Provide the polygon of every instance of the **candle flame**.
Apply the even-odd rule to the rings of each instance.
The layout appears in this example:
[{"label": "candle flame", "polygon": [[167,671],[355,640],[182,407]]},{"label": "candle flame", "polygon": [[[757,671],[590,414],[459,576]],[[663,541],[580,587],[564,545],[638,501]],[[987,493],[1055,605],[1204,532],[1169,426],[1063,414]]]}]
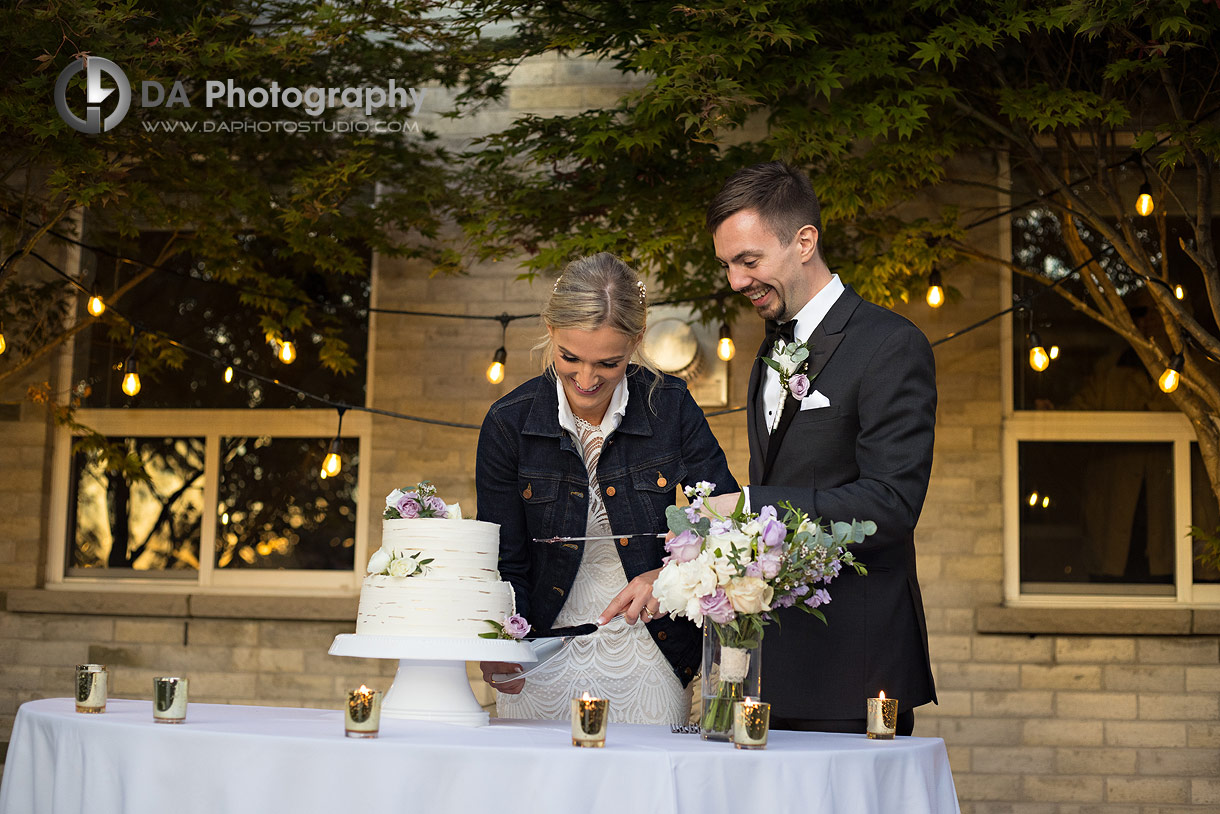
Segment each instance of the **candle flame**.
[{"label": "candle flame", "polygon": [[885,700],[885,695],[884,691],[879,691],[879,696],[880,700]]},{"label": "candle flame", "polygon": [[585,691],[582,696],[582,701],[588,701],[592,700],[592,698],[589,693],[588,691]]},{"label": "candle flame", "polygon": [[367,686],[362,683],[360,687],[357,692],[363,695],[367,694],[371,691]]}]

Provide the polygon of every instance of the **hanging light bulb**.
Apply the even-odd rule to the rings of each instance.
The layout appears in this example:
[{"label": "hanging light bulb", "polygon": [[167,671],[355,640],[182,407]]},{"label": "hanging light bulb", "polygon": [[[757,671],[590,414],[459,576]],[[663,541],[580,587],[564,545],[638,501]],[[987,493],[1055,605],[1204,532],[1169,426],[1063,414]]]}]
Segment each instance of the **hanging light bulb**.
[{"label": "hanging light bulb", "polygon": [[106,305],[101,297],[95,293],[90,296],[87,306],[88,312],[95,318],[99,317],[106,311]]},{"label": "hanging light bulb", "polygon": [[295,361],[297,354],[294,344],[289,340],[285,340],[279,344],[277,355],[281,362],[285,364],[290,364]]},{"label": "hanging light bulb", "polygon": [[1180,284],[1176,284],[1174,288],[1174,295],[1176,299],[1180,300],[1184,299],[1184,287]]},{"label": "hanging light bulb", "polygon": [[1049,359],[1052,361],[1056,360],[1059,356],[1060,352],[1060,349],[1058,345],[1052,345],[1048,352]]},{"label": "hanging light bulb", "polygon": [[2,326],[0,326],[0,356],[4,353],[7,347],[7,344],[3,333]]},{"label": "hanging light bulb", "polygon": [[933,308],[939,308],[945,301],[945,295],[943,290],[941,276],[939,270],[934,268],[929,276],[929,287],[926,296],[926,300],[929,306]]},{"label": "hanging light bulb", "polygon": [[233,378],[234,372],[232,366],[227,366],[224,372],[223,377],[225,383],[231,383]]},{"label": "hanging light bulb", "polygon": [[341,449],[340,439],[337,436],[332,442],[330,446],[329,451],[323,462],[320,475],[323,479],[338,475],[342,468]]},{"label": "hanging light bulb", "polygon": [[728,362],[734,358],[736,350],[731,333],[731,329],[728,323],[724,322],[720,328],[717,346],[717,357],[723,361]]},{"label": "hanging light bulb", "polygon": [[1152,213],[1154,209],[1154,203],[1149,182],[1147,180],[1140,186],[1135,206],[1137,213],[1145,218]]},{"label": "hanging light bulb", "polygon": [[1171,359],[1169,367],[1164,372],[1158,380],[1159,387],[1165,393],[1171,393],[1176,390],[1180,381],[1182,369],[1184,365],[1184,357],[1182,353],[1176,353]]},{"label": "hanging light bulb", "polygon": [[1040,338],[1035,331],[1030,331],[1029,336],[1029,363],[1032,369],[1039,372],[1045,371],[1049,365],[1051,358],[1043,346]]},{"label": "hanging light bulb", "polygon": [[1039,495],[1037,491],[1032,491],[1028,499],[1028,504],[1032,507],[1036,506],[1039,499]]},{"label": "hanging light bulb", "polygon": [[492,362],[487,369],[486,373],[486,377],[489,382],[493,384],[500,384],[504,379],[505,375],[506,353],[506,348],[502,346],[495,352]]},{"label": "hanging light bulb", "polygon": [[141,382],[136,361],[134,357],[129,357],[126,361],[124,367],[124,375],[122,381],[122,389],[125,394],[130,397],[136,396],[141,391]]}]

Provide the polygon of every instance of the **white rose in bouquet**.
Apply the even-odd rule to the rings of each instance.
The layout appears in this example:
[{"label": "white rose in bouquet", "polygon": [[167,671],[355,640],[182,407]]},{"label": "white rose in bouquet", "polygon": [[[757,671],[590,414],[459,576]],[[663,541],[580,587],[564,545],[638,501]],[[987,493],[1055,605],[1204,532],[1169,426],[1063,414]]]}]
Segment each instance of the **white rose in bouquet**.
[{"label": "white rose in bouquet", "polygon": [[391,555],[383,548],[379,548],[372,556],[369,561],[367,571],[370,574],[384,574],[391,562]]},{"label": "white rose in bouquet", "polygon": [[735,611],[740,614],[753,614],[771,610],[770,602],[774,594],[774,588],[763,578],[746,576],[733,578],[724,589]]}]

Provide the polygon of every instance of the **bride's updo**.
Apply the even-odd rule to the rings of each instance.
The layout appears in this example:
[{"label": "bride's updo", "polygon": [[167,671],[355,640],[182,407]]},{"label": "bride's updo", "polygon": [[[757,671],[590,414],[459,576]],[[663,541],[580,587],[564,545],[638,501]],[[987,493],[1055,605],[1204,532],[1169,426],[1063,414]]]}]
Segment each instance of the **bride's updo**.
[{"label": "bride's updo", "polygon": [[[556,280],[552,293],[541,312],[542,321],[550,329],[595,330],[607,325],[632,340],[640,339],[631,360],[653,374],[653,388],[659,381],[660,371],[642,352],[642,338],[647,326],[646,287],[638,274],[619,258],[607,251],[571,261]],[[552,367],[554,348],[549,332],[535,348],[542,351],[544,368]]]}]

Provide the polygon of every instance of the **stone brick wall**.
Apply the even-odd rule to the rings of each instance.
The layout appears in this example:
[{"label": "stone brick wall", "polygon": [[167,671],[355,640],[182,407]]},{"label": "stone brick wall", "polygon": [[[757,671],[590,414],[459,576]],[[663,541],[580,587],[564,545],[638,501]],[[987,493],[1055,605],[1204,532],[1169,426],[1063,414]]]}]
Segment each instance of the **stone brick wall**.
[{"label": "stone brick wall", "polygon": [[[969,814],[1177,814],[1220,811],[1220,610],[1135,611],[1064,609],[1025,614],[1002,607],[1003,552],[1001,502],[1001,330],[999,321],[936,348],[940,402],[933,478],[916,540],[940,704],[918,710],[915,734],[945,738],[963,811]],[[202,597],[82,594],[75,603],[47,602],[41,584],[49,502],[46,419],[36,406],[0,407],[0,446],[8,453],[0,474],[0,616],[0,745],[4,742],[19,704],[31,698],[68,695],[73,663],[99,659],[112,665],[114,697],[147,697],[153,674],[184,671],[192,677],[192,699],[204,702],[335,707],[344,689],[362,681],[388,686],[394,662],[327,657],[333,635],[352,630],[355,598],[277,597],[207,601]],[[502,385],[489,385],[483,374],[500,339],[500,324],[379,314],[374,317],[372,405],[410,414],[478,425],[489,403],[538,372],[529,352],[542,330],[534,320],[514,321],[507,331],[508,369]],[[463,278],[435,278],[414,261],[380,261],[375,287],[378,306],[489,315],[537,312],[550,282],[521,283],[513,263],[480,265]],[[372,495],[427,477],[471,511],[476,432],[375,417],[372,446],[363,460],[373,468]],[[447,137],[459,142],[504,123],[519,112],[579,109],[619,90],[619,77],[593,62],[546,57],[524,65],[507,100],[475,121],[448,125]],[[978,265],[948,270],[945,283],[960,289],[962,299],[933,312],[921,300],[899,309],[935,340],[1004,308],[1005,278],[1001,269]],[[761,339],[761,323],[749,316],[734,326],[739,355],[730,365],[730,405],[742,404],[753,350]],[[710,420],[738,479],[746,479],[748,455],[744,416],[735,414]],[[965,208],[995,203],[956,188],[939,193]],[[998,223],[971,236],[992,252],[1002,243]],[[974,170],[990,183],[997,172],[991,159],[979,159]],[[0,403],[20,403],[24,385],[0,392]],[[45,365],[25,377],[31,383],[49,377]],[[377,524],[379,501],[369,500],[368,519]]]}]

